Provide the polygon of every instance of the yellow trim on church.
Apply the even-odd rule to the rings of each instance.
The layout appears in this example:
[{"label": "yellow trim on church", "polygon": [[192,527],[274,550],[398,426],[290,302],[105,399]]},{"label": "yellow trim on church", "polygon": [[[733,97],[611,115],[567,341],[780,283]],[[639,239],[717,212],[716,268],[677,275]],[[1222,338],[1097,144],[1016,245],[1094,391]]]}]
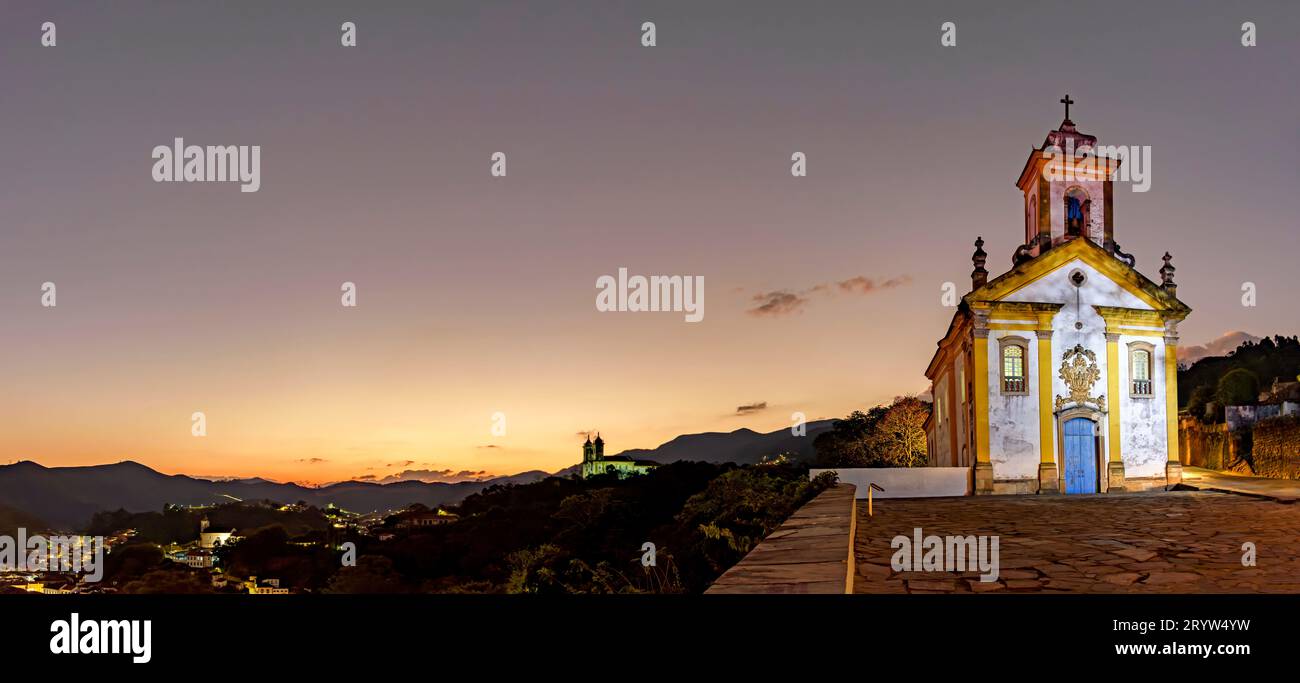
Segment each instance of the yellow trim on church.
[{"label": "yellow trim on church", "polygon": [[1037,324],[1031,323],[1018,323],[996,322],[990,322],[988,326],[989,330],[1022,331],[1037,331],[1039,328]]},{"label": "yellow trim on church", "polygon": [[1160,310],[1150,310],[1094,305],[1093,307],[1106,323],[1108,331],[1114,328],[1138,326],[1143,327],[1158,328],[1162,331],[1167,314]]},{"label": "yellow trim on church", "polygon": [[1165,344],[1165,373],[1167,440],[1168,462],[1180,462],[1178,423],[1178,406],[1177,365],[1176,361],[1177,343],[1167,338]]},{"label": "yellow trim on church", "polygon": [[1041,463],[1055,463],[1055,436],[1052,391],[1052,368],[1053,362],[1051,337],[1047,336],[1038,338],[1038,366],[1039,380],[1038,384],[1039,400],[1040,445]]},{"label": "yellow trim on church", "polygon": [[988,356],[989,338],[976,335],[973,346],[974,366],[975,410],[976,442],[976,456],[978,462],[990,463],[989,396],[989,375]]},{"label": "yellow trim on church", "polygon": [[1108,415],[1109,432],[1107,439],[1110,462],[1121,462],[1120,421],[1120,400],[1118,339],[1114,339],[1114,334],[1108,334],[1106,343],[1107,361],[1107,395],[1106,399]]},{"label": "yellow trim on church", "polygon": [[1040,463],[1055,463],[1055,417],[1053,409],[1053,371],[1054,361],[1052,343],[1053,320],[1055,316],[1055,311],[1038,310],[1036,316],[1039,334],[1037,350],[1038,354],[1038,377],[1040,437]]},{"label": "yellow trim on church", "polygon": [[1153,329],[1137,328],[1118,326],[1113,329],[1114,332],[1128,336],[1143,337],[1164,337],[1164,329],[1157,330]]}]

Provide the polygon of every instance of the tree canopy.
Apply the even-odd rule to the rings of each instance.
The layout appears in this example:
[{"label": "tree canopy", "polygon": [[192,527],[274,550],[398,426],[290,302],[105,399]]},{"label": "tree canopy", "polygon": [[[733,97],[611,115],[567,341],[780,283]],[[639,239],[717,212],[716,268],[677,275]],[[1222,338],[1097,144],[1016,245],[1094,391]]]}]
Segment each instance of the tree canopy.
[{"label": "tree canopy", "polygon": [[926,465],[928,454],[924,424],[932,405],[912,396],[897,397],[889,406],[875,406],[866,412],[854,411],[845,419],[835,421],[831,430],[820,434],[814,441],[817,465],[823,467],[913,467]]},{"label": "tree canopy", "polygon": [[1207,386],[1216,391],[1221,378],[1235,369],[1246,369],[1255,375],[1261,387],[1269,387],[1276,377],[1286,381],[1295,381],[1300,372],[1300,340],[1295,336],[1287,337],[1278,335],[1255,342],[1244,342],[1228,355],[1202,358],[1189,367],[1179,367],[1178,382],[1179,405],[1188,407],[1192,395],[1198,388]]}]

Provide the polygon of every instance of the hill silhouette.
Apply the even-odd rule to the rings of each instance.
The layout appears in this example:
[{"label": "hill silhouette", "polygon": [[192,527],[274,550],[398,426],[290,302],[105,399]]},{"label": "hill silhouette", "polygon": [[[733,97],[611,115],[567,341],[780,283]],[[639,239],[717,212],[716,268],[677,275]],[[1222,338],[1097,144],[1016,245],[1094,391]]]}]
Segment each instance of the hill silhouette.
[{"label": "hill silhouette", "polygon": [[[0,467],[0,500],[15,509],[63,530],[80,530],[96,512],[121,509],[131,512],[161,511],[164,505],[212,505],[241,500],[270,500],[286,503],[302,501],[320,507],[330,504],[360,513],[394,510],[418,503],[433,507],[457,504],[465,498],[494,485],[533,482],[552,476],[567,476],[576,472],[576,465],[552,474],[538,470],[484,480],[449,483],[412,481],[388,483],[346,481],[315,488],[254,478],[209,478],[163,474],[135,461],[80,467],[46,467],[28,460]],[[743,428],[728,433],[714,432],[681,435],[653,449],[632,449],[621,454],[666,464],[681,461],[713,463],[757,464],[767,457],[788,453],[805,462],[813,457],[813,442],[817,435],[831,428],[832,420],[807,422],[806,436],[793,436],[789,427],[764,434]]]},{"label": "hill silhouette", "polygon": [[210,505],[240,500],[270,500],[288,503],[302,501],[321,507],[331,503],[343,509],[361,513],[397,509],[416,503],[432,506],[452,504],[495,483],[534,481],[548,476],[545,472],[537,471],[484,481],[449,483],[402,482],[383,485],[363,482],[343,482],[313,489],[292,483],[277,483],[255,478],[217,481],[181,475],[165,475],[132,460],[106,465],[72,467],[46,467],[30,461],[23,461],[0,467],[0,499],[12,508],[45,521],[59,529],[76,530],[86,525],[96,512],[121,509],[131,512],[161,511],[165,504],[192,505]]},{"label": "hill silhouette", "polygon": [[830,430],[834,421],[829,419],[807,422],[805,436],[794,436],[789,427],[766,433],[761,433],[745,428],[729,432],[711,432],[681,435],[653,449],[632,449],[619,453],[630,458],[651,460],[664,464],[681,461],[716,463],[757,464],[764,458],[790,453],[800,460],[809,461],[814,456],[813,441],[819,433]]}]

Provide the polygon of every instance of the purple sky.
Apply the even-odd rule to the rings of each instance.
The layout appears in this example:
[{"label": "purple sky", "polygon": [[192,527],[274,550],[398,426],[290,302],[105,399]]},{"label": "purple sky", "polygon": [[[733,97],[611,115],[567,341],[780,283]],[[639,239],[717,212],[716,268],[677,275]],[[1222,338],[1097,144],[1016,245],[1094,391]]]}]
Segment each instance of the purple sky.
[{"label": "purple sky", "polygon": [[[1180,297],[1195,310],[1181,328],[1185,344],[1202,344],[1230,330],[1296,334],[1300,312],[1294,253],[1300,12],[1293,2],[1180,3],[1176,12],[1141,3],[971,3],[608,2],[7,3],[0,11],[0,107],[6,163],[0,169],[0,328],[6,389],[0,403],[0,461],[32,459],[52,466],[136,459],[164,470],[325,480],[415,469],[500,472],[564,467],[578,459],[579,430],[602,429],[611,450],[653,446],[684,431],[785,428],[793,411],[826,418],[927,388],[922,372],[953,311],[939,305],[944,281],[968,287],[973,238],[984,235],[993,276],[1007,269],[1023,234],[1016,178],[1028,153],[1063,117],[1059,97],[1073,96],[1072,120],[1104,144],[1152,146],[1152,191],[1116,190],[1115,237],[1153,279],[1165,250],[1174,252]],[[679,314],[600,314],[594,309],[595,279],[618,271],[705,276],[706,320],[688,325]],[[234,184],[153,183],[150,150],[179,136],[194,144],[262,145],[261,191],[242,194]],[[751,315],[759,294],[811,292],[832,285],[785,315]],[[339,24],[356,21],[359,47],[339,46]],[[509,177],[489,177],[489,155],[507,153]],[[339,306],[341,282],[357,282],[358,308]],[[57,22],[58,47],[40,47],[40,22]],[[939,47],[939,25],[956,21],[958,47]],[[40,284],[57,283],[58,308],[39,306]],[[658,47],[640,46],[641,22],[657,22]],[[191,412],[207,413],[209,436],[190,436]],[[790,177],[790,154],[808,155],[808,177]],[[1241,23],[1257,23],[1259,46],[1241,47]],[[1241,306],[1241,284],[1257,283],[1258,307]],[[857,277],[897,286],[837,288]],[[508,416],[505,436],[490,432],[495,411]],[[768,409],[738,416],[736,407],[766,402]]]}]

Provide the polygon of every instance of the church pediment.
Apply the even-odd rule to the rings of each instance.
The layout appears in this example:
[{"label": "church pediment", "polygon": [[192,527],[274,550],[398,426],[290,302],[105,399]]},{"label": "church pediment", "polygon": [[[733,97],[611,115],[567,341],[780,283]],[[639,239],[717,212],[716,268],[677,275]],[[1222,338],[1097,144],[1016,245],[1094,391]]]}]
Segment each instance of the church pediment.
[{"label": "church pediment", "polygon": [[1174,296],[1127,264],[1086,239],[1075,239],[1024,262],[966,295],[966,303],[1010,301],[1051,301],[1056,298],[1045,293],[1051,289],[1045,284],[1037,286],[1043,293],[1034,292],[1036,283],[1044,283],[1055,273],[1060,273],[1063,279],[1073,268],[1072,264],[1086,264],[1087,275],[1093,277],[1100,276],[1116,285],[1118,295],[1114,305],[1137,309],[1150,309],[1184,316],[1191,310]]},{"label": "church pediment", "polygon": [[1078,289],[1073,280],[1079,277],[1089,293],[1088,298],[1095,303],[1128,309],[1154,311],[1155,308],[1121,283],[1081,259],[1076,258],[1065,262],[1057,268],[1038,277],[1003,298],[1001,302],[1030,301],[1045,301],[1074,304]]}]

